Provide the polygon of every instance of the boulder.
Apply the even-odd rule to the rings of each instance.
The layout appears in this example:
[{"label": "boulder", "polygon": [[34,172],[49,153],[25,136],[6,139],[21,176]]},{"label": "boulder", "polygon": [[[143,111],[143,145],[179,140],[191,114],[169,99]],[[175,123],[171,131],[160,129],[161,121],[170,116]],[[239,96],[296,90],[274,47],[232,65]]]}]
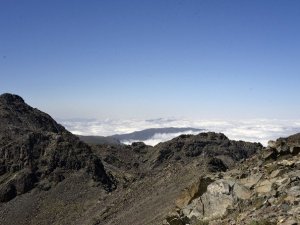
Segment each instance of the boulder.
[{"label": "boulder", "polygon": [[244,185],[246,187],[250,188],[250,189],[254,187],[259,181],[262,177],[262,174],[261,173],[257,173],[255,174],[251,174],[250,176],[240,180],[240,183]]},{"label": "boulder", "polygon": [[201,177],[198,182],[195,183],[191,186],[183,190],[179,197],[175,200],[176,207],[180,209],[186,206],[194,199],[200,196],[204,193],[206,192],[207,188],[208,185],[214,181],[209,177]]},{"label": "boulder", "polygon": [[234,196],[235,196],[239,199],[246,200],[251,198],[251,196],[252,192],[246,187],[237,183],[235,183],[233,187],[233,192]]},{"label": "boulder", "polygon": [[284,144],[281,145],[276,148],[277,153],[281,155],[285,155],[290,153],[290,150],[288,146]]},{"label": "boulder", "polygon": [[174,216],[169,216],[171,217],[167,217],[166,220],[168,225],[185,225],[182,220],[178,217]]},{"label": "boulder", "polygon": [[211,159],[208,163],[208,170],[211,172],[225,172],[228,168],[223,162],[221,159],[217,158],[215,158]]},{"label": "boulder", "polygon": [[268,148],[276,148],[277,146],[277,145],[276,141],[271,140],[269,141],[268,142]]},{"label": "boulder", "polygon": [[257,185],[255,189],[256,192],[259,193],[267,193],[271,192],[273,183],[269,180],[264,180],[259,183]]},{"label": "boulder", "polygon": [[35,174],[28,169],[24,169],[14,176],[13,181],[15,187],[18,195],[21,194],[25,193],[31,190],[34,186],[37,181]]},{"label": "boulder", "polygon": [[290,160],[283,160],[279,162],[278,161],[278,165],[280,165],[286,167],[290,167],[294,166],[295,162],[296,161]]},{"label": "boulder", "polygon": [[283,225],[298,225],[298,223],[295,219],[291,218],[288,219],[281,224]]},{"label": "boulder", "polygon": [[281,176],[285,173],[286,173],[286,170],[282,169],[277,169],[273,171],[272,171],[270,175],[271,178],[273,178]]},{"label": "boulder", "polygon": [[262,153],[262,158],[266,161],[271,159],[275,160],[277,156],[276,150],[275,152],[274,149],[265,149]]},{"label": "boulder", "polygon": [[7,183],[5,184],[0,186],[0,202],[5,202],[9,201],[14,198],[17,194],[17,192],[16,188],[13,184],[9,183]]},{"label": "boulder", "polygon": [[212,183],[208,185],[207,190],[203,195],[198,198],[193,200],[190,205],[188,205],[182,210],[183,214],[189,218],[195,217],[199,220],[209,220],[222,217],[226,214],[228,208],[234,204],[234,198],[231,191],[232,189],[230,183],[225,180],[221,179]]}]

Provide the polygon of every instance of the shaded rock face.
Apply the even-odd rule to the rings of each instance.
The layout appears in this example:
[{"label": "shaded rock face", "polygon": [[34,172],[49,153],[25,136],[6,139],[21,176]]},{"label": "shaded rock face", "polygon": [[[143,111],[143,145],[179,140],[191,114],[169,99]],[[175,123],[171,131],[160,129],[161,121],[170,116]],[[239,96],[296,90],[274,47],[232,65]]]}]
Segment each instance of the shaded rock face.
[{"label": "shaded rock face", "polygon": [[41,131],[57,133],[61,132],[66,130],[62,126],[56,123],[49,115],[31,107],[25,103],[23,99],[19,96],[10,94],[2,94],[0,97],[0,128],[1,132],[0,137],[5,138],[5,137],[10,138],[12,134],[20,135],[20,131]]},{"label": "shaded rock face", "polygon": [[61,168],[61,174],[59,179],[53,179],[57,182],[63,179],[63,173],[76,170],[85,169],[87,173],[96,181],[101,182],[108,190],[113,188],[113,183],[105,171],[101,161],[91,150],[89,146],[82,142],[75,136],[69,132],[62,126],[58,124],[48,115],[27,105],[22,98],[16,95],[6,94],[0,95],[0,193],[0,201],[7,201],[13,198],[17,195],[25,193],[37,186],[41,180],[51,180],[56,173],[57,169]]},{"label": "shaded rock face", "polygon": [[217,156],[227,157],[233,161],[238,161],[242,159],[247,158],[256,153],[260,149],[262,148],[262,145],[258,143],[251,143],[240,141],[233,141],[228,139],[224,134],[220,133],[209,132],[207,133],[201,133],[197,135],[182,135],[177,138],[171,140],[167,142],[161,143],[155,146],[152,162],[152,166],[155,167],[163,165],[170,162],[180,160],[184,162],[188,162],[196,157],[206,157],[213,160],[210,161],[209,165],[213,171],[223,171],[232,165],[227,165]]},{"label": "shaded rock face", "polygon": [[211,182],[207,184],[206,191],[191,201],[187,204],[181,204],[176,217],[182,224],[197,224],[205,221],[210,224],[300,224],[299,204],[300,200],[300,155],[290,150],[300,147],[300,135],[294,135],[288,138],[281,138],[276,141],[269,142],[269,146],[251,158],[246,160],[237,168],[233,170],[209,175]]},{"label": "shaded rock face", "polygon": [[219,172],[223,171],[223,172],[227,170],[228,168],[221,159],[215,158],[211,159],[208,163],[208,168],[210,172]]},{"label": "shaded rock face", "polygon": [[131,145],[95,145],[91,147],[93,147],[93,151],[99,155],[103,161],[109,165],[124,171],[138,172],[136,171],[145,172],[148,168],[141,168],[144,161],[144,157],[147,153],[147,152],[151,151],[153,147],[145,145],[143,142],[136,142]]}]

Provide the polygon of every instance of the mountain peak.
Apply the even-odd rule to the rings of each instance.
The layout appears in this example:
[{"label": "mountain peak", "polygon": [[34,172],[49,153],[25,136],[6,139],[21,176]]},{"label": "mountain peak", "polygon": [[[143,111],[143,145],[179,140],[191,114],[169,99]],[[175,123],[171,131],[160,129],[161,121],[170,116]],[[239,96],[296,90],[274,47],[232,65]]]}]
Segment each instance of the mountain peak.
[{"label": "mountain peak", "polygon": [[[41,111],[26,104],[24,100],[17,95],[9,94],[2,94],[0,97],[0,202],[5,202],[10,200],[35,188],[40,189],[48,189],[64,179],[63,177],[82,169],[87,177],[92,178],[96,182],[100,182],[108,190],[112,189],[114,184],[106,172],[100,159],[94,154],[89,146],[82,142],[76,137],[59,124],[49,115]],[[53,183],[53,177],[57,180]],[[58,171],[62,171],[57,175]]]},{"label": "mountain peak", "polygon": [[0,135],[4,133],[15,131],[15,135],[21,132],[28,131],[49,131],[57,133],[66,130],[62,126],[55,122],[51,116],[37,109],[30,106],[24,101],[22,97],[12,94],[6,93],[1,95],[0,96],[0,126],[1,130]]},{"label": "mountain peak", "polygon": [[13,94],[9,93],[3,93],[5,94],[1,94],[0,97],[0,101],[4,103],[5,104],[21,103],[23,103],[24,105],[25,102],[22,97],[21,97],[18,95]]}]

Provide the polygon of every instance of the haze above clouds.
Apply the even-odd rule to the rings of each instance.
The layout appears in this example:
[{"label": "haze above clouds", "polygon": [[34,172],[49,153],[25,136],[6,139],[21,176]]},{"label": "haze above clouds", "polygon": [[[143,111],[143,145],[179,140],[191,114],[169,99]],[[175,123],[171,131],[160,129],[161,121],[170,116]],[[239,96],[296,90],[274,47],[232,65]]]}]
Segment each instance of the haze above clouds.
[{"label": "haze above clouds", "polygon": [[[1,93],[8,92],[17,94],[23,97],[27,103],[57,118],[97,118],[98,120],[69,121],[59,120],[71,131],[78,134],[107,135],[130,132],[154,127],[193,127],[224,133],[230,138],[261,142],[265,144],[267,140],[299,132],[300,110],[299,94],[300,80],[300,28],[300,1],[294,0],[287,1],[261,0],[242,1],[238,0],[223,1],[213,0],[176,0],[126,1],[122,0],[82,1],[59,0],[43,1],[32,0],[20,1],[0,1],[0,67]],[[157,134],[148,142],[153,144],[172,137],[168,134]],[[194,118],[192,119],[171,119],[145,120],[145,118]],[[255,118],[267,118],[267,120],[259,120]],[[114,118],[109,121],[102,118]],[[208,120],[200,120],[196,118],[204,118]]]},{"label": "haze above clouds", "polygon": [[[123,134],[150,128],[173,127],[190,127],[204,129],[207,131],[221,132],[231,139],[236,140],[242,140],[254,142],[259,142],[266,145],[269,140],[290,135],[295,133],[300,132],[300,120],[278,120],[262,119],[242,121],[206,120],[173,119],[168,119],[158,118],[160,119],[142,120],[135,119],[129,120],[59,120],[65,127],[75,134],[86,135],[107,136],[117,134]],[[144,142],[147,144],[154,145],[163,141],[169,140],[183,133],[163,134],[165,133],[157,133],[150,139]],[[130,143],[139,140],[129,140],[125,143],[130,145]],[[189,131],[184,133],[196,134],[196,132]]]},{"label": "haze above clouds", "polygon": [[[34,0],[18,1],[0,1],[0,62],[1,92],[8,92],[20,95],[31,105],[44,111],[57,118],[137,118],[141,119],[150,118],[217,118],[224,119],[259,118],[300,119],[299,89],[300,83],[300,31],[299,27],[300,15],[300,1],[294,0],[287,1],[261,0],[242,1],[192,0],[157,0],[145,1],[135,0],[127,1],[121,0],[85,1],[54,0],[48,1],[38,1]],[[96,125],[90,129],[100,129]]]}]

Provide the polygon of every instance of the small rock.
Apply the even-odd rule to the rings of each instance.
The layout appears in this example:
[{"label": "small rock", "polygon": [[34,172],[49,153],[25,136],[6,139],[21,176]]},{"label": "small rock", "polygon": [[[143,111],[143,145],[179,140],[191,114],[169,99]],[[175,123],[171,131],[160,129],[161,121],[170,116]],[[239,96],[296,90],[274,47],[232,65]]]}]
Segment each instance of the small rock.
[{"label": "small rock", "polygon": [[184,224],[180,218],[177,216],[173,215],[166,218],[166,220],[168,225],[184,225]]},{"label": "small rock", "polygon": [[256,186],[255,191],[258,193],[266,193],[271,192],[273,183],[268,180],[265,180],[261,182]]},{"label": "small rock", "polygon": [[280,155],[283,155],[291,153],[290,152],[290,150],[288,146],[286,145],[281,145],[277,147],[276,150]]},{"label": "small rock", "polygon": [[298,225],[297,221],[293,219],[290,219],[286,220],[286,221],[281,224],[283,225]]},{"label": "small rock", "polygon": [[276,185],[280,186],[285,184],[285,185],[289,184],[290,180],[289,178],[285,177],[281,179],[277,179],[274,181]]},{"label": "small rock", "polygon": [[262,156],[262,157],[265,161],[268,160],[272,159],[275,160],[277,156],[277,153],[272,149],[267,149],[263,151]]},{"label": "small rock", "polygon": [[277,146],[276,142],[272,140],[268,141],[268,147],[271,148],[276,148]]},{"label": "small rock", "polygon": [[297,197],[299,197],[300,195],[300,186],[295,186],[291,187],[288,191],[287,189],[287,194],[290,195]]},{"label": "small rock", "polygon": [[278,170],[274,170],[270,175],[271,178],[276,178],[274,177],[282,176],[286,171],[282,169],[276,169]]},{"label": "small rock", "polygon": [[256,173],[258,174],[253,174],[246,178],[240,180],[240,183],[244,185],[246,187],[250,188],[250,189],[256,185],[262,177],[262,174],[260,173]]},{"label": "small rock", "polygon": [[243,200],[250,199],[251,195],[251,191],[247,188],[237,183],[233,186],[233,192],[236,197]]},{"label": "small rock", "polygon": [[294,161],[288,160],[283,160],[279,162],[278,161],[278,165],[289,167],[293,166],[295,163]]}]

